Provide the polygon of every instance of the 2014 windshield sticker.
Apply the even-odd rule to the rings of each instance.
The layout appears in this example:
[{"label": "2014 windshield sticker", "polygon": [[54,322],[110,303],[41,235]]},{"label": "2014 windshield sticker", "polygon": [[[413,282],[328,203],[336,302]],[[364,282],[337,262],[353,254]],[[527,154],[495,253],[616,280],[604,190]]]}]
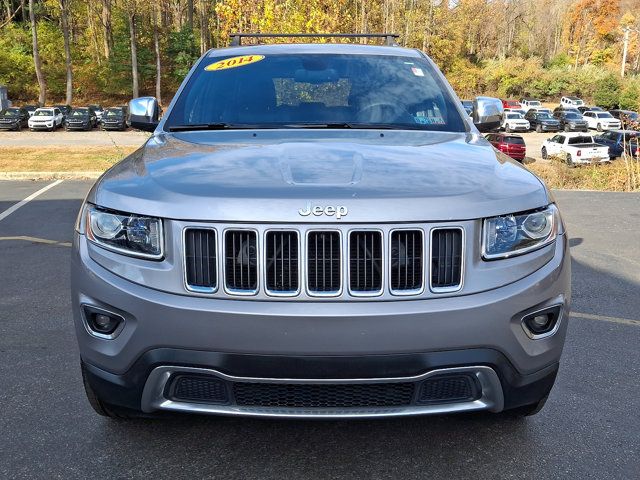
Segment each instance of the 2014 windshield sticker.
[{"label": "2014 windshield sticker", "polygon": [[240,56],[233,57],[218,61],[205,67],[205,71],[217,71],[240,67],[244,66],[261,61],[266,57],[263,55],[246,55]]}]

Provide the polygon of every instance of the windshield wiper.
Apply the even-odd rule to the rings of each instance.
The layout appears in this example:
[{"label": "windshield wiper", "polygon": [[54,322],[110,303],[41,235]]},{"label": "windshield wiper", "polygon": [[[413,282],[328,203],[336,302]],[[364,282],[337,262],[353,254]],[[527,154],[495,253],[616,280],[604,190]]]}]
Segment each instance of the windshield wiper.
[{"label": "windshield wiper", "polygon": [[420,125],[381,123],[369,123],[347,122],[337,122],[335,123],[310,123],[288,124],[284,124],[282,128],[293,128],[316,129],[373,129],[377,130],[381,129],[392,130],[425,130],[424,125]]},{"label": "windshield wiper", "polygon": [[278,128],[271,125],[247,124],[236,124],[224,123],[219,123],[194,124],[180,125],[176,125],[168,127],[168,130],[173,132],[207,130],[222,130],[245,129]]}]

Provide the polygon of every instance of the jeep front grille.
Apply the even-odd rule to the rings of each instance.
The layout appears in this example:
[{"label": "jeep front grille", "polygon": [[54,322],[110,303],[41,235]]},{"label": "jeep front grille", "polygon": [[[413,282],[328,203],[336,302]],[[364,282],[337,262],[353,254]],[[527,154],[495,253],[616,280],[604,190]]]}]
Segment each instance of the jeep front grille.
[{"label": "jeep front grille", "polygon": [[270,293],[283,294],[296,294],[299,289],[299,262],[298,233],[295,231],[270,231],[266,234],[265,257],[266,281],[266,288]]},{"label": "jeep front grille", "polygon": [[214,292],[217,288],[217,256],[216,233],[214,229],[200,229],[190,228],[185,230],[184,235],[185,261],[185,277],[187,289],[198,292],[207,293]]},{"label": "jeep front grille", "polygon": [[228,290],[233,293],[252,293],[256,291],[258,287],[258,266],[257,233],[251,230],[227,230],[225,233],[225,285]]},{"label": "jeep front grille", "polygon": [[431,238],[431,287],[434,292],[454,291],[460,289],[462,280],[463,236],[463,232],[461,228],[440,228],[432,230]]},{"label": "jeep front grille", "polygon": [[356,295],[363,294],[375,295],[382,292],[383,266],[382,241],[382,233],[378,231],[351,231],[349,241],[349,287],[351,292]]},{"label": "jeep front grille", "polygon": [[309,292],[315,295],[331,295],[338,294],[341,290],[342,285],[341,264],[341,234],[337,231],[312,231],[308,233],[307,244],[307,283]]},{"label": "jeep front grille", "polygon": [[392,292],[400,294],[408,294],[420,291],[423,287],[423,234],[421,230],[394,230],[391,234],[390,265],[390,287]]},{"label": "jeep front grille", "polygon": [[242,295],[262,299],[273,297],[294,297],[304,299],[333,298],[338,300],[348,298],[364,300],[369,296],[391,301],[400,297],[424,298],[456,292],[462,288],[464,278],[465,232],[463,226],[432,225],[381,225],[374,228],[355,225],[337,225],[330,227],[307,225],[204,225],[185,225],[183,232],[184,255],[183,259],[184,283],[187,290],[194,293],[219,297]]}]

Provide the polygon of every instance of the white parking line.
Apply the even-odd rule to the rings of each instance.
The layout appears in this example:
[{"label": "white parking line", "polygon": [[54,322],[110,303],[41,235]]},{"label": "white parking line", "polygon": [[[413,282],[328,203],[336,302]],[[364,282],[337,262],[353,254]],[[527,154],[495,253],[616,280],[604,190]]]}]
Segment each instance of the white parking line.
[{"label": "white parking line", "polygon": [[39,190],[35,192],[19,202],[10,207],[1,213],[0,214],[0,221],[1,221],[32,200],[48,190],[63,182],[63,180],[56,180]]},{"label": "white parking line", "polygon": [[640,320],[629,319],[616,317],[607,316],[576,312],[570,312],[570,317],[575,318],[587,319],[592,320],[602,321],[627,325],[636,326],[640,326]]}]

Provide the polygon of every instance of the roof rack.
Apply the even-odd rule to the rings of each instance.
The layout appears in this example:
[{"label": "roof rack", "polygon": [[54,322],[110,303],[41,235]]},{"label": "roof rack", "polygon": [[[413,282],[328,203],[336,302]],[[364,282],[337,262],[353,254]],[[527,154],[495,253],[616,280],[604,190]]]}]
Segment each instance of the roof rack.
[{"label": "roof rack", "polygon": [[231,46],[240,46],[243,38],[384,38],[386,46],[398,46],[396,40],[400,36],[397,34],[382,33],[378,34],[312,34],[306,33],[284,34],[265,33],[261,34],[241,33],[233,33],[230,35],[231,41]]}]

